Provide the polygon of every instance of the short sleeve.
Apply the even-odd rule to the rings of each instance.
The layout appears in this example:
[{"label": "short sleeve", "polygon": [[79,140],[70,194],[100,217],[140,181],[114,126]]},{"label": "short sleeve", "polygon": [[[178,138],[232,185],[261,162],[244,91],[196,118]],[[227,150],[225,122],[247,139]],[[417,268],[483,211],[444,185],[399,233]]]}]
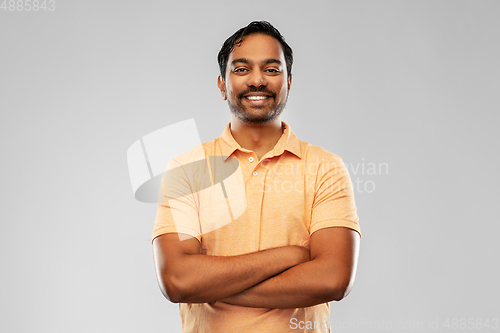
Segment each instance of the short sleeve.
[{"label": "short sleeve", "polygon": [[173,159],[168,164],[167,169],[162,178],[158,200],[156,217],[154,223],[154,229],[152,235],[152,240],[161,235],[167,233],[182,233],[195,237],[201,242],[201,236],[197,202],[193,187],[192,181],[185,172],[183,165]]},{"label": "short sleeve", "polygon": [[310,234],[320,229],[330,227],[346,227],[355,230],[361,235],[360,231],[359,220],[355,203],[352,183],[347,168],[339,156],[332,154],[333,156],[322,162],[318,165],[317,182],[315,188],[315,194],[313,203],[310,230]]}]

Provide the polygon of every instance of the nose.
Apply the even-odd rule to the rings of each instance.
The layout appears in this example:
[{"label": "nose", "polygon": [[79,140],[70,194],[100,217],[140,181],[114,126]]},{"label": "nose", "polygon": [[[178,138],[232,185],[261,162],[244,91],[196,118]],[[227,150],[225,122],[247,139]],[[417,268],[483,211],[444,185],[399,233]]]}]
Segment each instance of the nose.
[{"label": "nose", "polygon": [[264,74],[259,70],[253,70],[248,76],[247,85],[249,86],[253,86],[257,87],[262,86],[267,86],[267,81]]}]

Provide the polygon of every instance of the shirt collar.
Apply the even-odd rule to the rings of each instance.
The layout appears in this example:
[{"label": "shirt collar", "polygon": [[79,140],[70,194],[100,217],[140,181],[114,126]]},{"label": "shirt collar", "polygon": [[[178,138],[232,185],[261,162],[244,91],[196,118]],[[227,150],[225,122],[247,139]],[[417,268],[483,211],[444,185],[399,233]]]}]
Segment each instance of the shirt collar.
[{"label": "shirt collar", "polygon": [[[284,128],[283,134],[278,141],[275,146],[271,151],[271,155],[268,157],[278,156],[282,154],[286,150],[292,153],[298,157],[302,159],[302,155],[300,141],[291,129],[288,124],[282,121],[282,125]],[[247,149],[243,148],[238,144],[234,138],[231,133],[230,126],[229,122],[220,136],[221,142],[221,150],[225,160],[237,149],[241,151],[249,153],[251,151]]]}]

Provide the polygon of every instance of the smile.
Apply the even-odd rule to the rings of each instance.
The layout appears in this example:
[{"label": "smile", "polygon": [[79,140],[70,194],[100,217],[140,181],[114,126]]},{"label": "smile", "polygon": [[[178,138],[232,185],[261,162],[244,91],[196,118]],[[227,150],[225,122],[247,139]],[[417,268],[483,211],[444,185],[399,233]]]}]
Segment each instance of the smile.
[{"label": "smile", "polygon": [[269,98],[269,96],[245,96],[246,99],[253,101],[260,100],[264,100]]}]

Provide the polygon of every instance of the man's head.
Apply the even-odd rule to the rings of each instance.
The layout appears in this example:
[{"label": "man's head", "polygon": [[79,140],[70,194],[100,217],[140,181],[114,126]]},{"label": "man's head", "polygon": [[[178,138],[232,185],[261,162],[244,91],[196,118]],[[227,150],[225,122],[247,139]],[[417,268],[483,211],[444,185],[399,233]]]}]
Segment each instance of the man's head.
[{"label": "man's head", "polygon": [[226,71],[229,55],[236,45],[238,45],[243,41],[245,36],[258,33],[267,35],[273,37],[281,44],[286,61],[287,77],[288,79],[291,75],[293,60],[293,52],[290,46],[285,42],[284,38],[276,28],[266,21],[254,21],[237,31],[225,41],[221,49],[218,54],[218,62],[222,78],[225,79]]},{"label": "man's head", "polygon": [[291,83],[291,69],[293,61],[293,52],[279,32],[268,21],[251,22],[247,27],[242,28],[226,40],[219,53],[218,60],[221,73],[218,83],[223,99],[227,100],[231,110],[238,119],[246,123],[264,123],[276,119],[282,112],[286,104]]}]

